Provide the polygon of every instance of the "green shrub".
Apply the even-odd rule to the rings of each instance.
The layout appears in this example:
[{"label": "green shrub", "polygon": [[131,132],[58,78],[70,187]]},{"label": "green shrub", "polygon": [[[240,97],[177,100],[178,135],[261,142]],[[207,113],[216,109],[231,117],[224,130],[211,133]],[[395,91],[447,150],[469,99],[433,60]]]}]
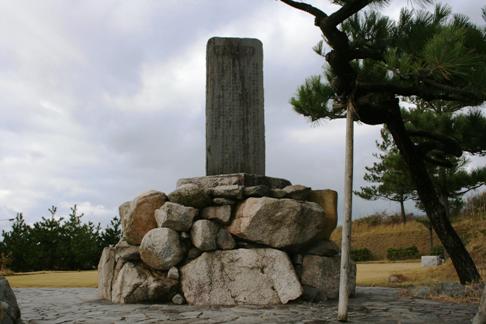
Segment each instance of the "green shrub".
[{"label": "green shrub", "polygon": [[440,246],[434,246],[431,251],[430,254],[430,255],[439,256],[444,256],[444,247],[439,245]]},{"label": "green shrub", "polygon": [[351,257],[351,259],[357,262],[358,261],[368,261],[373,259],[373,256],[370,250],[366,248],[363,248],[359,249],[352,249],[350,253]]},{"label": "green shrub", "polygon": [[409,246],[411,247],[403,248],[389,248],[387,251],[387,258],[390,260],[397,260],[414,259],[420,257],[420,254],[416,246]]}]

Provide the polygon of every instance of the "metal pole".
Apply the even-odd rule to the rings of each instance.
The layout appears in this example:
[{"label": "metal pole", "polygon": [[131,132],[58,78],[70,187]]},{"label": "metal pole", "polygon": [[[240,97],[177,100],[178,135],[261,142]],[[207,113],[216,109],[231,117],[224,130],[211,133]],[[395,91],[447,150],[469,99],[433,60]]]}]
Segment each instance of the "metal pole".
[{"label": "metal pole", "polygon": [[344,221],[342,229],[341,260],[339,293],[338,316],[338,321],[347,321],[348,314],[349,286],[350,249],[352,214],[352,204],[353,172],[353,111],[351,102],[348,102],[346,124],[346,137],[345,160],[345,167],[344,200]]}]

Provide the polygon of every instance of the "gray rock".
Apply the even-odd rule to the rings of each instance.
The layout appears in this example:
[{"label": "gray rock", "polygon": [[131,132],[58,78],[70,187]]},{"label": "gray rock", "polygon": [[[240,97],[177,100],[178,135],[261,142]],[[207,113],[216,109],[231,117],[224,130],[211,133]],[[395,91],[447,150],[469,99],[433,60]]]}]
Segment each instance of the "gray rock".
[{"label": "gray rock", "polygon": [[323,209],[315,203],[298,201],[290,199],[279,199],[264,197],[261,198],[250,198],[237,206],[234,218],[228,229],[230,233],[240,238],[276,248],[291,248],[309,243],[321,234],[324,226]]},{"label": "gray rock", "polygon": [[173,279],[167,278],[164,272],[155,271],[145,267],[142,263],[136,264],[129,262],[125,262],[113,282],[112,295],[112,302],[117,303],[134,303],[157,302],[165,302],[170,301],[173,296],[177,293],[179,281]]},{"label": "gray rock", "polygon": [[224,185],[238,185],[246,187],[261,185],[265,185],[271,188],[283,188],[291,184],[288,180],[260,175],[243,173],[235,173],[233,174],[226,174],[209,176],[189,178],[179,179],[177,182],[177,188],[186,184],[196,184],[207,189]]},{"label": "gray rock", "polygon": [[281,251],[273,249],[236,249],[238,250],[219,251],[203,253],[200,257],[187,264],[181,268],[181,286],[187,302],[194,305],[220,305],[253,304],[265,305],[272,304],[284,304],[299,297],[302,293],[302,288],[287,255]]},{"label": "gray rock", "polygon": [[166,202],[167,198],[164,193],[156,191],[149,191],[137,197],[131,202],[129,211],[126,213],[125,217],[123,235],[127,242],[134,245],[139,245],[144,235],[150,230],[158,226],[157,225],[154,215],[155,210],[161,207]]},{"label": "gray rock", "polygon": [[218,186],[210,189],[211,195],[214,197],[219,198],[223,198],[237,200],[241,200],[243,197],[243,186],[235,185],[225,185],[221,186]]},{"label": "gray rock", "polygon": [[[302,268],[301,281],[302,285],[315,288],[319,290],[318,300],[337,299],[339,294],[340,261],[340,257],[325,257],[312,255],[308,255],[304,257]],[[350,295],[354,295],[356,287],[356,267],[355,263],[351,261],[351,264],[349,276],[350,283],[349,292]]]},{"label": "gray rock", "polygon": [[231,221],[232,209],[230,205],[225,205],[221,206],[212,206],[204,208],[201,213],[201,218],[212,220],[219,222],[226,225],[227,224]]},{"label": "gray rock", "polygon": [[237,246],[236,245],[235,241],[230,233],[224,228],[220,228],[217,234],[216,241],[217,241],[217,245],[220,249],[225,250],[229,250],[233,249]]},{"label": "gray rock", "polygon": [[172,300],[171,300],[173,304],[177,305],[181,305],[185,304],[185,300],[183,296],[181,294],[177,294],[173,296]]},{"label": "gray rock", "polygon": [[212,200],[212,204],[217,206],[228,205],[233,205],[237,202],[235,200],[224,198],[213,198]]},{"label": "gray rock", "polygon": [[167,278],[177,280],[179,280],[180,277],[178,268],[176,267],[171,267],[168,272],[167,274]]},{"label": "gray rock", "polygon": [[191,231],[191,236],[193,245],[197,248],[203,251],[209,251],[217,249],[217,245],[216,238],[218,232],[220,228],[217,224],[213,222],[208,220],[203,219],[201,220],[197,220],[193,225]]},{"label": "gray rock", "polygon": [[479,308],[477,313],[473,319],[472,323],[475,324],[482,324],[486,323],[486,287],[485,285],[483,292],[480,302]]},{"label": "gray rock", "polygon": [[183,205],[200,209],[210,205],[211,203],[211,198],[207,191],[204,187],[194,184],[188,184],[179,186],[176,190],[169,194],[169,201],[176,203]]},{"label": "gray rock", "polygon": [[121,226],[121,231],[123,236],[123,233],[126,226],[126,219],[128,214],[130,210],[131,205],[131,201],[127,201],[119,206],[119,214]]},{"label": "gray rock", "polygon": [[421,256],[421,263],[422,267],[436,267],[442,264],[442,258],[439,256]]},{"label": "gray rock", "polygon": [[204,252],[195,247],[193,247],[189,249],[186,257],[184,261],[187,263],[195,259],[201,255]]},{"label": "gray rock", "polygon": [[7,324],[11,323],[13,324],[22,323],[20,310],[14,293],[9,284],[8,280],[4,277],[0,275],[0,323],[4,323]]},{"label": "gray rock", "polygon": [[311,188],[301,185],[291,185],[284,188],[283,187],[283,191],[285,191],[285,197],[287,198],[299,200],[306,200],[308,199],[311,192]]},{"label": "gray rock", "polygon": [[336,243],[330,240],[319,240],[312,244],[304,250],[305,252],[303,253],[313,255],[326,256],[330,257],[335,256],[339,254],[340,250]]},{"label": "gray rock", "polygon": [[285,197],[286,196],[286,192],[282,189],[279,189],[275,188],[277,189],[271,189],[270,194],[271,197],[274,198],[280,199]]},{"label": "gray rock", "polygon": [[264,185],[260,185],[256,186],[244,187],[243,194],[246,197],[258,197],[269,196],[271,192],[270,188],[268,186]]},{"label": "gray rock", "polygon": [[139,248],[142,261],[153,269],[162,270],[167,270],[176,265],[183,259],[185,254],[180,239],[179,234],[174,230],[167,228],[154,228],[145,235]]},{"label": "gray rock", "polygon": [[183,232],[187,231],[191,228],[193,220],[198,214],[198,210],[192,207],[187,207],[176,203],[170,202],[166,202],[163,206],[155,211],[155,217],[158,227],[166,227],[172,229],[176,231]]},{"label": "gray rock", "polygon": [[98,296],[103,299],[111,300],[112,282],[114,276],[115,262],[115,248],[110,246],[104,248],[97,267],[98,271]]}]

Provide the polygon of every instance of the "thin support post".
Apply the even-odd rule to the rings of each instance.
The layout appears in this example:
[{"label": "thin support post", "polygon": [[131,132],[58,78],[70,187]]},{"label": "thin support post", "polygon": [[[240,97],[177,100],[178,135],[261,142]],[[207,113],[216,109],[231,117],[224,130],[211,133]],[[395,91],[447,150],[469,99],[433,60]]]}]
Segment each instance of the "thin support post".
[{"label": "thin support post", "polygon": [[342,229],[341,260],[339,293],[338,316],[338,321],[347,321],[348,313],[349,289],[349,278],[351,238],[352,213],[353,167],[353,136],[354,131],[353,126],[353,109],[352,104],[350,101],[347,107],[346,130],[345,164],[344,201],[344,221]]}]

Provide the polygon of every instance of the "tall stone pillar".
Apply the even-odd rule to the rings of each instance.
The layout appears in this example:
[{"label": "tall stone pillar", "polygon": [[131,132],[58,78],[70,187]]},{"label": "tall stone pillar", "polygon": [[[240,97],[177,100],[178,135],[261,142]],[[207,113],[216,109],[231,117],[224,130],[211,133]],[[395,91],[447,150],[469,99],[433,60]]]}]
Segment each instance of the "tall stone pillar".
[{"label": "tall stone pillar", "polygon": [[206,175],[237,173],[265,174],[265,145],[264,122],[263,75],[263,53],[262,44],[258,39],[235,38],[220,38],[216,37],[209,40],[207,46],[206,120]]}]

